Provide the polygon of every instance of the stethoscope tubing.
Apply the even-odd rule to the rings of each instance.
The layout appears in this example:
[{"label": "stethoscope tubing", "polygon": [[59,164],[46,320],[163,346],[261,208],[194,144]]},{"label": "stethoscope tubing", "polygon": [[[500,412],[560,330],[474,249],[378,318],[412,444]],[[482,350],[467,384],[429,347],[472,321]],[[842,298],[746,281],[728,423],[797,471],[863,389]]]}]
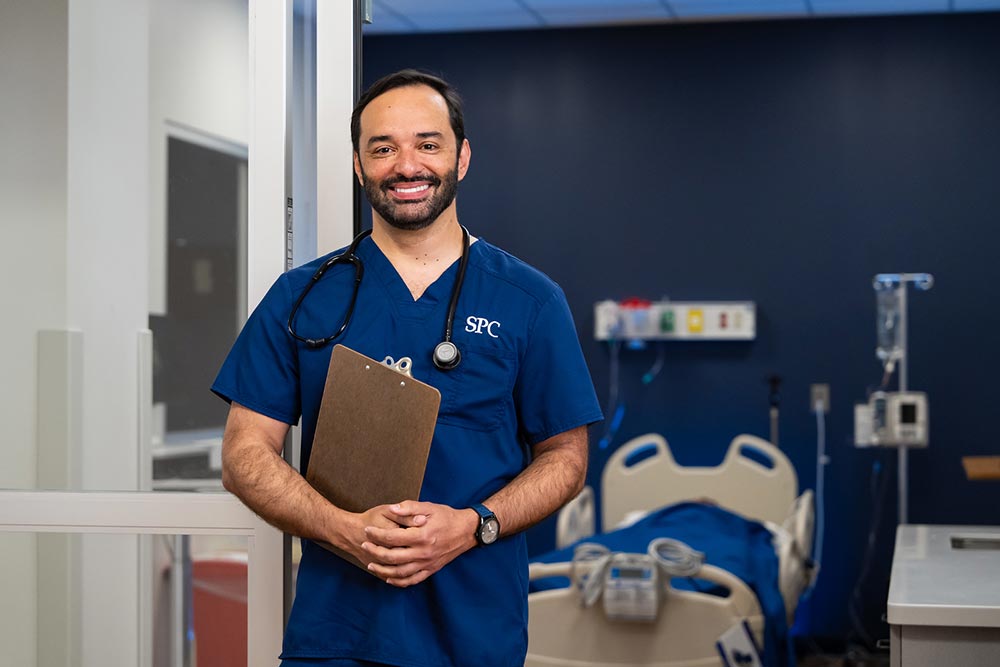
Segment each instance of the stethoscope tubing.
[{"label": "stethoscope tubing", "polygon": [[[287,324],[287,330],[290,335],[311,349],[318,349],[340,337],[346,330],[352,318],[364,272],[363,263],[356,253],[358,247],[365,238],[371,235],[371,230],[364,230],[354,238],[345,252],[330,258],[318,268],[295,301],[290,312]],[[294,322],[298,311],[308,293],[331,267],[341,263],[351,263],[356,270],[352,295],[342,326],[332,335],[317,340],[302,336],[295,331]],[[452,340],[454,319],[469,260],[470,238],[468,230],[462,225],[463,239],[463,249],[455,282],[452,289],[445,324],[444,340],[436,346],[433,359],[435,366],[443,370],[450,370],[458,365],[461,356]],[[454,352],[454,357],[450,359],[441,359],[438,352],[443,348],[451,348]]]}]

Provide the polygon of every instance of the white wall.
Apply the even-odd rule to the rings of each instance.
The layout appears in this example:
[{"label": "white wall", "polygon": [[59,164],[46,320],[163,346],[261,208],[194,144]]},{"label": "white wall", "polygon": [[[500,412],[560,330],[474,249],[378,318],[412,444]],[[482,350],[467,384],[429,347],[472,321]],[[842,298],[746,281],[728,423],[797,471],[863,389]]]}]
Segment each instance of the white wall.
[{"label": "white wall", "polygon": [[4,462],[0,469],[0,488],[35,488],[35,339],[37,330],[65,327],[66,291],[66,191],[66,142],[67,0],[47,0],[43,2],[5,2],[0,5],[0,155],[0,228],[5,242],[0,243],[0,300],[5,310],[5,326],[0,327],[0,420],[4,425]]},{"label": "white wall", "polygon": [[[66,304],[65,154],[66,141],[67,1],[49,0],[45,2],[0,2],[0,167],[0,231],[4,240],[0,245],[0,302],[6,315],[0,333],[0,421],[4,426],[3,463],[0,467],[0,488],[26,489],[36,487],[35,434],[36,369],[37,365],[36,331],[64,325]],[[30,535],[7,535],[0,537],[0,586],[5,602],[0,605],[0,644],[3,648],[3,659],[13,665],[36,665],[36,540]]]},{"label": "white wall", "polygon": [[86,490],[130,490],[138,488],[138,335],[147,328],[147,229],[144,223],[148,210],[148,8],[145,0],[71,0],[69,7],[69,110],[67,202],[67,327],[82,331],[84,352],[82,484]]}]

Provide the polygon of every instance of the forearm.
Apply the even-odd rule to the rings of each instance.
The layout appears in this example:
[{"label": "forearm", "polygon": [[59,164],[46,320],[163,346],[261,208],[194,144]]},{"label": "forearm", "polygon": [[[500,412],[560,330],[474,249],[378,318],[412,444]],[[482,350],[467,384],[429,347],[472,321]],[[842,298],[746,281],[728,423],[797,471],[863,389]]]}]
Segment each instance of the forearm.
[{"label": "forearm", "polygon": [[586,475],[588,455],[586,427],[580,427],[555,436],[536,446],[533,461],[519,475],[502,489],[483,502],[496,515],[500,523],[502,535],[509,535],[526,529],[542,520],[557,510],[582,490]]},{"label": "forearm", "polygon": [[270,449],[246,447],[235,447],[227,451],[224,457],[223,483],[225,488],[241,499],[249,508],[268,522],[285,532],[315,540],[330,541],[340,511],[314,490],[301,475]]},{"label": "forearm", "polygon": [[223,485],[266,521],[286,532],[310,539],[324,541],[340,547],[346,525],[354,516],[334,506],[312,488],[298,472],[285,462],[279,453],[287,426],[277,428],[276,423],[268,425],[271,429],[262,431],[259,427],[259,418],[248,413],[245,408],[234,406],[225,433],[223,445]]}]

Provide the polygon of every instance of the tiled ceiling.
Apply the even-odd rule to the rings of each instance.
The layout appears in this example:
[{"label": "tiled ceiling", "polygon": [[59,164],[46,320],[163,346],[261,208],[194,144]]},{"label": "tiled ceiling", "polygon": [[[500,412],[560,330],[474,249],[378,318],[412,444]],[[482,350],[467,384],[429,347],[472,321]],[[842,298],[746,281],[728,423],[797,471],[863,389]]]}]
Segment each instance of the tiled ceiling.
[{"label": "tiled ceiling", "polygon": [[981,11],[1000,11],[1000,0],[372,0],[373,24],[365,26],[365,34],[385,34],[525,29],[647,23],[658,22],[737,20],[761,18],[796,18],[861,15]]}]

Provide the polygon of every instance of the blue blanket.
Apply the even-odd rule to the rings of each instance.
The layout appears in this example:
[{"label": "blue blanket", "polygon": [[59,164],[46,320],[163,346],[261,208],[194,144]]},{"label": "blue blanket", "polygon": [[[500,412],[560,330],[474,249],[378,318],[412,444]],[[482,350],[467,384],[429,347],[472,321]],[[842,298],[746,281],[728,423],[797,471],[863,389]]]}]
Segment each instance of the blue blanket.
[{"label": "blue blanket", "polygon": [[[778,586],[779,564],[770,533],[761,523],[744,518],[719,507],[697,503],[681,503],[656,510],[631,526],[581,540],[602,544],[612,551],[645,553],[652,539],[663,537],[676,539],[705,554],[707,563],[725,570],[744,581],[753,591],[759,600],[765,620],[763,662],[766,667],[795,667],[795,657],[787,624],[784,602]],[[572,560],[574,545],[533,558],[532,562],[560,562]],[[705,582],[696,583],[681,579],[673,579],[673,587],[705,591]],[[554,587],[554,581],[540,580],[531,583],[531,591]]]}]

